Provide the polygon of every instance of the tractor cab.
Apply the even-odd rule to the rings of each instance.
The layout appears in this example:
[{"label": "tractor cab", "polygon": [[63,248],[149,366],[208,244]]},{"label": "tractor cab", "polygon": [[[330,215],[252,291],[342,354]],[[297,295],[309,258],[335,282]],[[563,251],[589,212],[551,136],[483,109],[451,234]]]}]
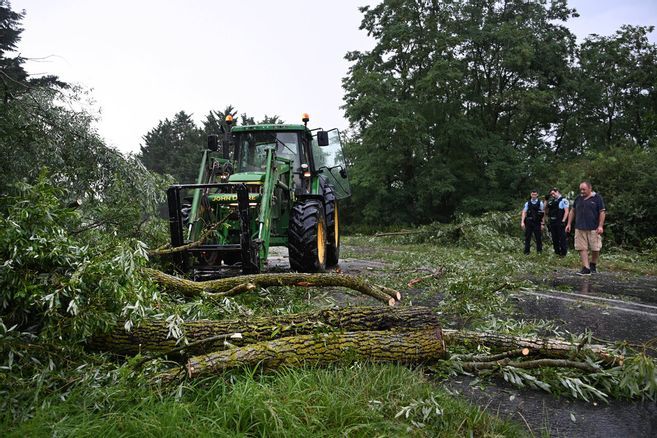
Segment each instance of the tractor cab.
[{"label": "tractor cab", "polygon": [[[319,189],[313,185],[311,180],[320,181],[324,184],[331,184],[335,189],[336,199],[347,198],[351,193],[346,172],[346,165],[342,149],[340,133],[336,128],[326,131],[320,129],[310,130],[304,125],[270,124],[272,125],[256,125],[236,126],[230,131],[231,135],[223,144],[229,150],[235,164],[234,173],[252,173],[254,178],[265,172],[267,165],[267,151],[272,150],[277,161],[288,164],[292,170],[294,190],[298,195],[317,194]],[[244,181],[244,176],[235,176],[232,180]]]}]

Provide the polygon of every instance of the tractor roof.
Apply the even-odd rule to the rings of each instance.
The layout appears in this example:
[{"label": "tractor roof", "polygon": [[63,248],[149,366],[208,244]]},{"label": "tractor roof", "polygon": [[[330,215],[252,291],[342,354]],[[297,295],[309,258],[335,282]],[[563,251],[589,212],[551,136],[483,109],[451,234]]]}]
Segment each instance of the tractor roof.
[{"label": "tractor roof", "polygon": [[232,132],[264,131],[269,131],[273,130],[280,131],[303,131],[307,129],[304,125],[300,124],[260,124],[258,125],[247,125],[235,126],[232,130]]}]

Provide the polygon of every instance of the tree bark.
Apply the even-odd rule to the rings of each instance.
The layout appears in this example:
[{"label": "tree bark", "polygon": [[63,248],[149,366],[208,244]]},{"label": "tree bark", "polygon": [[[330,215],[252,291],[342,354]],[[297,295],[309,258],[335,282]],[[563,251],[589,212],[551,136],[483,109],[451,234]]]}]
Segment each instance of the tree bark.
[{"label": "tree bark", "polygon": [[567,359],[582,355],[589,354],[608,365],[622,365],[624,357],[616,354],[606,346],[593,344],[578,344],[558,339],[548,338],[531,338],[487,332],[478,332],[463,330],[444,330],[445,341],[447,345],[459,344],[472,347],[473,352],[480,345],[495,349],[507,351],[527,348],[529,357],[537,356],[549,358],[560,358]]},{"label": "tree bark", "polygon": [[385,287],[374,285],[361,278],[349,275],[335,274],[270,273],[266,274],[245,275],[201,282],[196,282],[169,275],[157,270],[147,268],[143,270],[156,282],[167,291],[180,293],[188,297],[209,296],[230,296],[252,289],[243,285],[250,284],[260,288],[278,286],[327,287],[344,287],[352,289],[374,298],[393,307],[402,296],[399,292]]},{"label": "tree bark", "polygon": [[[310,312],[272,317],[249,318],[248,320],[233,320],[225,321],[203,320],[183,323],[181,327],[188,342],[197,343],[184,350],[186,354],[198,354],[225,349],[229,346],[237,346],[284,337],[304,334],[319,333],[338,330],[351,331],[384,330],[399,328],[412,329],[438,325],[438,317],[431,309],[424,307],[348,307],[346,308],[333,308]],[[177,340],[168,336],[169,332],[168,324],[164,321],[152,320],[143,322],[128,333],[122,325],[118,325],[108,334],[97,336],[91,341],[90,348],[125,355],[134,355],[140,353],[166,353],[183,344],[177,345]]]},{"label": "tree bark", "polygon": [[474,372],[485,370],[494,369],[507,366],[524,369],[533,369],[547,367],[574,368],[591,373],[600,371],[600,368],[585,362],[562,359],[540,359],[524,361],[512,361],[508,358],[492,362],[464,362],[460,364],[461,368],[465,371]]},{"label": "tree bark", "polygon": [[438,360],[445,357],[445,348],[440,327],[435,326],[424,329],[408,330],[370,331],[303,335],[262,342],[228,350],[190,358],[186,365],[188,377],[194,378],[237,367],[261,365],[268,369],[284,365],[319,364],[331,363],[345,359],[368,360],[379,362],[393,362],[414,363]]}]

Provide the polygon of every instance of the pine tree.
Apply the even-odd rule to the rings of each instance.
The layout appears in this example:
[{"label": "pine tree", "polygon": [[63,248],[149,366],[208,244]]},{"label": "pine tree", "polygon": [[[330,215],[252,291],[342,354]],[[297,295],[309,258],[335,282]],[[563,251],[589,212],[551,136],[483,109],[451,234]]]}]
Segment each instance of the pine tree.
[{"label": "pine tree", "polygon": [[156,127],[151,130],[143,137],[144,143],[140,148],[139,158],[148,169],[161,174],[171,174],[178,183],[192,183],[196,180],[200,155],[204,147],[203,131],[196,126],[190,116],[183,111],[179,111],[171,120],[167,119],[160,121]]}]

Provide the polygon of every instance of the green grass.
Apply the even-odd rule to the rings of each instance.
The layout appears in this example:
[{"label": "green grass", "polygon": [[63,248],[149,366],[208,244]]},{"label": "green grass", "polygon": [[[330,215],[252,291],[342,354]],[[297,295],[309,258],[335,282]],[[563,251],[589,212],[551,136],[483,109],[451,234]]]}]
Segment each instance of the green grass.
[{"label": "green grass", "polygon": [[[438,242],[432,242],[430,235],[427,243],[412,243],[417,237],[410,239],[403,237],[375,237],[359,235],[342,238],[342,257],[354,257],[395,262],[410,263],[412,267],[424,266],[431,268],[432,264],[445,262],[458,264],[461,259],[463,267],[472,261],[496,266],[503,270],[520,267],[536,273],[547,272],[556,268],[577,271],[581,267],[578,253],[571,248],[566,258],[557,257],[553,252],[550,241],[545,241],[543,254],[535,254],[533,246],[531,255],[527,256],[522,253],[523,241],[518,237],[516,246],[509,246],[509,239],[505,237],[503,241],[497,241],[495,236],[489,236],[490,241],[483,239],[475,246],[460,246]],[[600,269],[633,275],[657,275],[657,264],[648,254],[616,247],[602,248],[599,264]]]},{"label": "green grass", "polygon": [[64,401],[50,400],[49,406],[39,409],[33,418],[19,425],[6,436],[12,437],[35,436],[209,436],[327,436],[353,436],[357,437],[394,436],[524,436],[518,425],[499,419],[453,396],[426,378],[421,371],[395,365],[357,364],[324,368],[286,369],[266,374],[243,372],[224,375],[183,387],[180,393],[164,395],[149,387],[131,385],[125,382],[117,386],[93,389],[79,388]]}]

